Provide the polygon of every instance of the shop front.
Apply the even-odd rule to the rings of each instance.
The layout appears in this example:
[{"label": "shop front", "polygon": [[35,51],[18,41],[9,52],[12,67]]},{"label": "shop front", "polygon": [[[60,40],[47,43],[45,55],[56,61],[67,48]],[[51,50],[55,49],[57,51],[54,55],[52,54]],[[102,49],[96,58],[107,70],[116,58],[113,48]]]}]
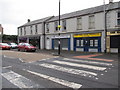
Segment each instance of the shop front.
[{"label": "shop front", "polygon": [[120,53],[120,31],[110,31],[112,32],[107,32],[107,52],[114,53]]},{"label": "shop front", "polygon": [[74,37],[74,51],[90,52],[101,52],[101,33],[90,33],[86,34],[76,34],[72,37]]},{"label": "shop front", "polygon": [[29,37],[29,43],[33,45],[34,46],[36,46],[39,50],[40,48],[40,36],[35,36],[37,37]]},{"label": "shop front", "polygon": [[53,50],[57,50],[58,48],[58,43],[60,37],[60,49],[63,50],[70,50],[70,36],[62,36],[58,37],[60,36],[54,36],[56,37],[52,37],[52,48]]},{"label": "shop front", "polygon": [[27,43],[27,39],[29,38],[25,37],[19,37],[19,43],[23,42],[26,43]]}]

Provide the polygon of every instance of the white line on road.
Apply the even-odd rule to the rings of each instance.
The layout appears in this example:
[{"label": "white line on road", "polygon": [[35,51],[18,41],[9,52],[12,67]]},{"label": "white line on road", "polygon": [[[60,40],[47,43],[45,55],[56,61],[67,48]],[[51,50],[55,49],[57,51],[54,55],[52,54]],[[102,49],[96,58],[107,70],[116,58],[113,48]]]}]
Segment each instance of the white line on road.
[{"label": "white line on road", "polygon": [[12,71],[9,72],[0,74],[10,82],[16,86],[20,88],[34,88],[35,86],[33,85],[36,85],[32,83],[34,82],[30,82],[32,81],[28,79]]},{"label": "white line on road", "polygon": [[78,62],[86,63],[93,64],[102,65],[111,66],[113,64],[109,63],[105,63],[101,62],[90,61],[80,60],[74,59],[64,58],[63,60],[73,61]]},{"label": "white line on road", "polygon": [[106,69],[105,67],[92,66],[92,65],[79,64],[67,62],[61,61],[52,61],[59,64],[62,64],[72,66],[80,67],[90,69],[102,71]]},{"label": "white line on road", "polygon": [[2,68],[4,68],[4,69],[12,67],[13,66],[7,66]]},{"label": "white line on road", "polygon": [[65,72],[73,74],[81,75],[82,76],[89,76],[90,75],[97,76],[97,74],[92,72],[81,70],[70,68],[63,67],[56,65],[49,64],[45,63],[41,64],[37,64],[40,66],[52,69]]},{"label": "white line on road", "polygon": [[61,79],[54,77],[53,77],[39,73],[28,70],[24,70],[30,73],[41,77],[45,79],[47,79],[62,85],[72,88],[77,89],[81,87],[83,85],[72,82]]},{"label": "white line on road", "polygon": [[18,59],[22,62],[25,62],[20,58]]}]

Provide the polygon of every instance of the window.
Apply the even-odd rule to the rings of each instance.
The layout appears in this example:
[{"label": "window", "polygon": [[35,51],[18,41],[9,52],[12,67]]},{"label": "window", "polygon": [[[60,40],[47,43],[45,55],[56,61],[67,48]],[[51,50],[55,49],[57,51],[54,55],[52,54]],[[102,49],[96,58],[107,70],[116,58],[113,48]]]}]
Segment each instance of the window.
[{"label": "window", "polygon": [[80,46],[80,40],[77,40],[76,42],[76,46]]},{"label": "window", "polygon": [[31,31],[31,35],[33,33],[32,30],[32,26],[30,26]]},{"label": "window", "polygon": [[20,30],[21,36],[22,34],[22,27]]},{"label": "window", "polygon": [[93,47],[94,43],[93,40],[90,40],[90,47]]},{"label": "window", "polygon": [[24,35],[26,35],[26,27],[24,27]]},{"label": "window", "polygon": [[117,15],[117,25],[120,25],[120,12],[118,12]]},{"label": "window", "polygon": [[47,23],[46,26],[47,34],[49,31],[49,23]]},{"label": "window", "polygon": [[78,30],[82,29],[82,18],[77,18],[77,28]]},{"label": "window", "polygon": [[37,34],[38,30],[37,25],[35,25],[35,34]]},{"label": "window", "polygon": [[89,29],[95,29],[95,19],[94,15],[90,16],[89,17]]},{"label": "window", "polygon": [[55,31],[58,31],[58,22],[56,20],[55,25]]},{"label": "window", "polygon": [[64,20],[62,21],[63,25],[63,30],[66,30],[66,20]]},{"label": "window", "polygon": [[97,47],[98,47],[98,40],[96,40],[98,39],[94,40],[94,46]]}]

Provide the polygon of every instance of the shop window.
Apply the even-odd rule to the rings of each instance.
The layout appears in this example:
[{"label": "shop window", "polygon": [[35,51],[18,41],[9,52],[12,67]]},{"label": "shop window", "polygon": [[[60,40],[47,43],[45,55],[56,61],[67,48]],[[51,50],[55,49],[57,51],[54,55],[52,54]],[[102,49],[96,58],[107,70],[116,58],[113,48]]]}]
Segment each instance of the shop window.
[{"label": "shop window", "polygon": [[95,29],[95,16],[93,15],[91,16],[89,16],[89,29]]},{"label": "shop window", "polygon": [[76,42],[76,46],[80,46],[80,40],[77,40]]},{"label": "shop window", "polygon": [[97,47],[98,47],[98,40],[94,40],[94,46]]},{"label": "shop window", "polygon": [[77,28],[78,30],[82,29],[82,18],[77,18]]},{"label": "shop window", "polygon": [[83,47],[83,40],[81,40],[81,47]]},{"label": "shop window", "polygon": [[61,42],[61,47],[64,48],[68,48],[68,40],[69,39],[65,38],[60,40]]},{"label": "shop window", "polygon": [[90,40],[90,47],[93,47],[94,45],[94,44],[93,40]]}]

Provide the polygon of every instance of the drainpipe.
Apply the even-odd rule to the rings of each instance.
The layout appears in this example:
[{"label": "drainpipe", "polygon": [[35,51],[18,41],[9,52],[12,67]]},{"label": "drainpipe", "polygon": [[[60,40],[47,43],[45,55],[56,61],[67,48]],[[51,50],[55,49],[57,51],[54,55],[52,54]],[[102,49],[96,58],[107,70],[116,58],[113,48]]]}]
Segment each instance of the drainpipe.
[{"label": "drainpipe", "polygon": [[107,37],[107,14],[109,11],[109,5],[113,4],[111,3],[113,2],[109,2],[109,4],[106,10],[106,6],[105,8],[106,4],[105,6],[105,0],[103,1],[104,5],[104,47],[105,45],[104,53],[107,53],[106,43],[107,39],[106,41]]},{"label": "drainpipe", "polygon": [[43,44],[44,44],[43,48],[45,51],[46,47],[45,49],[46,45],[46,44],[45,40],[46,42],[45,37],[46,37],[45,30],[45,22],[43,22]]}]

